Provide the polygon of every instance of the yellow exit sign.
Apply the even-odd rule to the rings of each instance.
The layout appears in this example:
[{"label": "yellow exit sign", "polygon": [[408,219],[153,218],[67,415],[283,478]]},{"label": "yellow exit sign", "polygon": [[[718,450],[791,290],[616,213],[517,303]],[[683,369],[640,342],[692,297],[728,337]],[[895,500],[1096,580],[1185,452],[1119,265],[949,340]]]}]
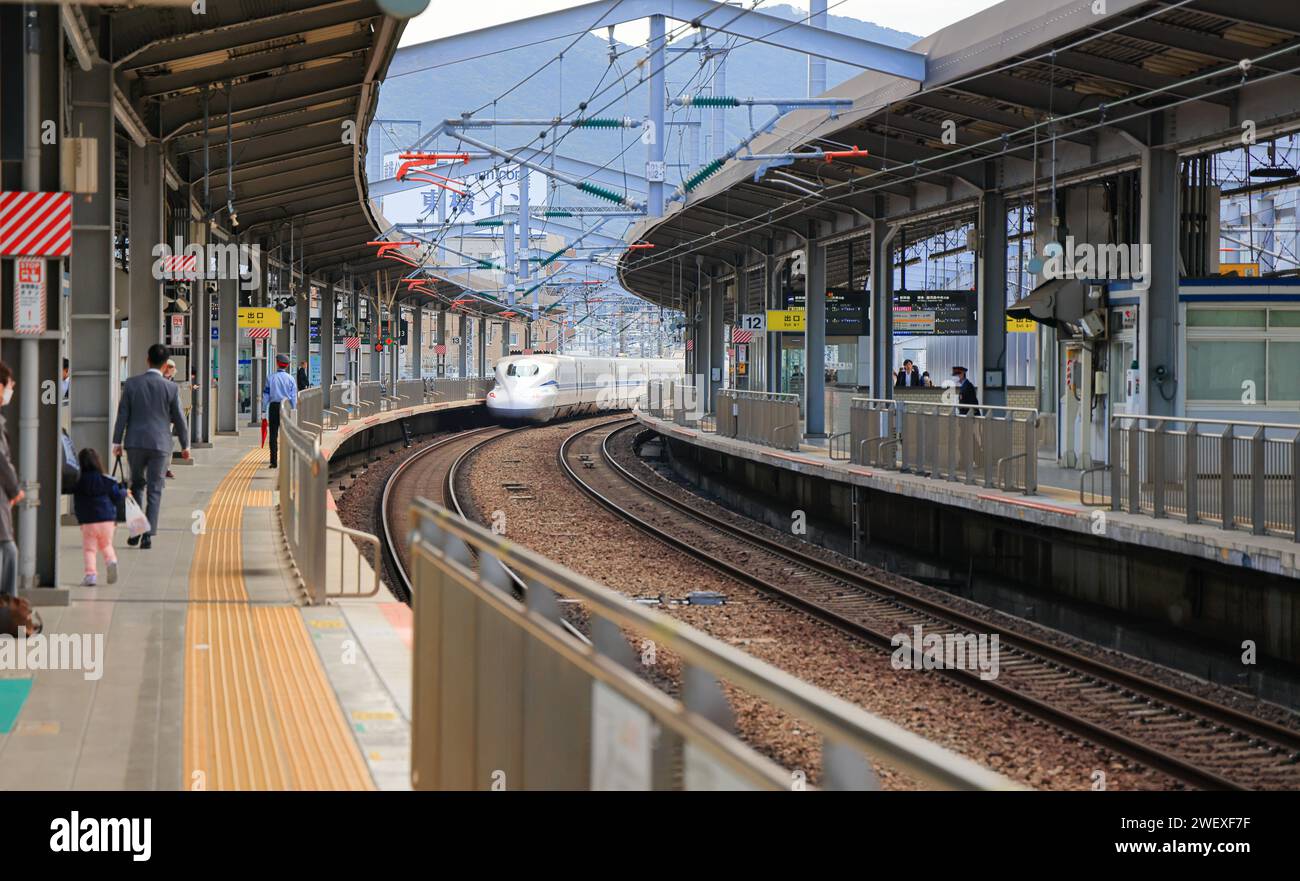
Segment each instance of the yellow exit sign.
[{"label": "yellow exit sign", "polygon": [[245,328],[262,328],[278,330],[282,328],[282,320],[280,312],[268,307],[240,307],[238,317],[238,327]]},{"label": "yellow exit sign", "polygon": [[789,310],[768,310],[766,314],[767,318],[767,331],[772,332],[805,332],[805,323],[806,312],[802,309],[791,309]]},{"label": "yellow exit sign", "polygon": [[1017,318],[1009,316],[1006,319],[1006,332],[1037,332],[1038,323],[1031,319]]}]

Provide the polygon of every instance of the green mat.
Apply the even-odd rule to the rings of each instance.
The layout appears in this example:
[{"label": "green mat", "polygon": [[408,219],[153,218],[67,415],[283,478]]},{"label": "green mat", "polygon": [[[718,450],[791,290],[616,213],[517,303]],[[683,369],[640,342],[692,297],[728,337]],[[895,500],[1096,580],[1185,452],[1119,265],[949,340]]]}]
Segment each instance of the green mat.
[{"label": "green mat", "polygon": [[10,732],[32,687],[32,678],[23,678],[21,679],[0,679],[0,734],[6,734]]}]

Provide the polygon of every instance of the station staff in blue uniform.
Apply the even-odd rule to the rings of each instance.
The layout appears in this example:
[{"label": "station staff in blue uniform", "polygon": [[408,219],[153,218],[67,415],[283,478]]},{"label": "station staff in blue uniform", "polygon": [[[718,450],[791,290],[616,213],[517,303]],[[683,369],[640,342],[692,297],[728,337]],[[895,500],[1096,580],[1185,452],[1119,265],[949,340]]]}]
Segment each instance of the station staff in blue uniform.
[{"label": "station staff in blue uniform", "polygon": [[268,376],[263,393],[263,409],[268,415],[268,425],[270,445],[270,468],[277,468],[278,440],[282,409],[282,405],[286,402],[296,411],[298,388],[294,377],[287,372],[290,361],[288,355],[283,353],[276,356],[277,372]]}]

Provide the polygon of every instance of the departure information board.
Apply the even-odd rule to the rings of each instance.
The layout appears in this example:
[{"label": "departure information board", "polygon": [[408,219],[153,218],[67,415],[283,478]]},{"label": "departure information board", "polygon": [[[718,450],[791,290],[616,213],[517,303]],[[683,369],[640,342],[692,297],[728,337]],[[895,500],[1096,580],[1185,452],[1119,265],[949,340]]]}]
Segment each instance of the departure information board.
[{"label": "departure information board", "polygon": [[974,336],[978,334],[977,313],[977,292],[972,290],[952,290],[948,291],[895,291],[894,296],[894,334],[901,335]]},{"label": "departure information board", "polygon": [[[825,332],[827,336],[856,336],[868,334],[867,307],[868,293],[864,290],[854,290],[846,288],[831,288],[826,291],[826,325]],[[806,298],[804,292],[787,289],[785,293],[786,310],[803,310],[806,306]]]}]

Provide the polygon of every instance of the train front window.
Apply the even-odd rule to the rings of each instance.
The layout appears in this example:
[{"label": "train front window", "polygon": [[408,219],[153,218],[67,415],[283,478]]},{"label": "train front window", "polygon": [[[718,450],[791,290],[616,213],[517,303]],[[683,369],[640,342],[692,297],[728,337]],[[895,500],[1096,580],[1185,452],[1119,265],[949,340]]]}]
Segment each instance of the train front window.
[{"label": "train front window", "polygon": [[506,373],[509,376],[526,377],[538,375],[539,369],[537,364],[515,362],[508,365]]}]

